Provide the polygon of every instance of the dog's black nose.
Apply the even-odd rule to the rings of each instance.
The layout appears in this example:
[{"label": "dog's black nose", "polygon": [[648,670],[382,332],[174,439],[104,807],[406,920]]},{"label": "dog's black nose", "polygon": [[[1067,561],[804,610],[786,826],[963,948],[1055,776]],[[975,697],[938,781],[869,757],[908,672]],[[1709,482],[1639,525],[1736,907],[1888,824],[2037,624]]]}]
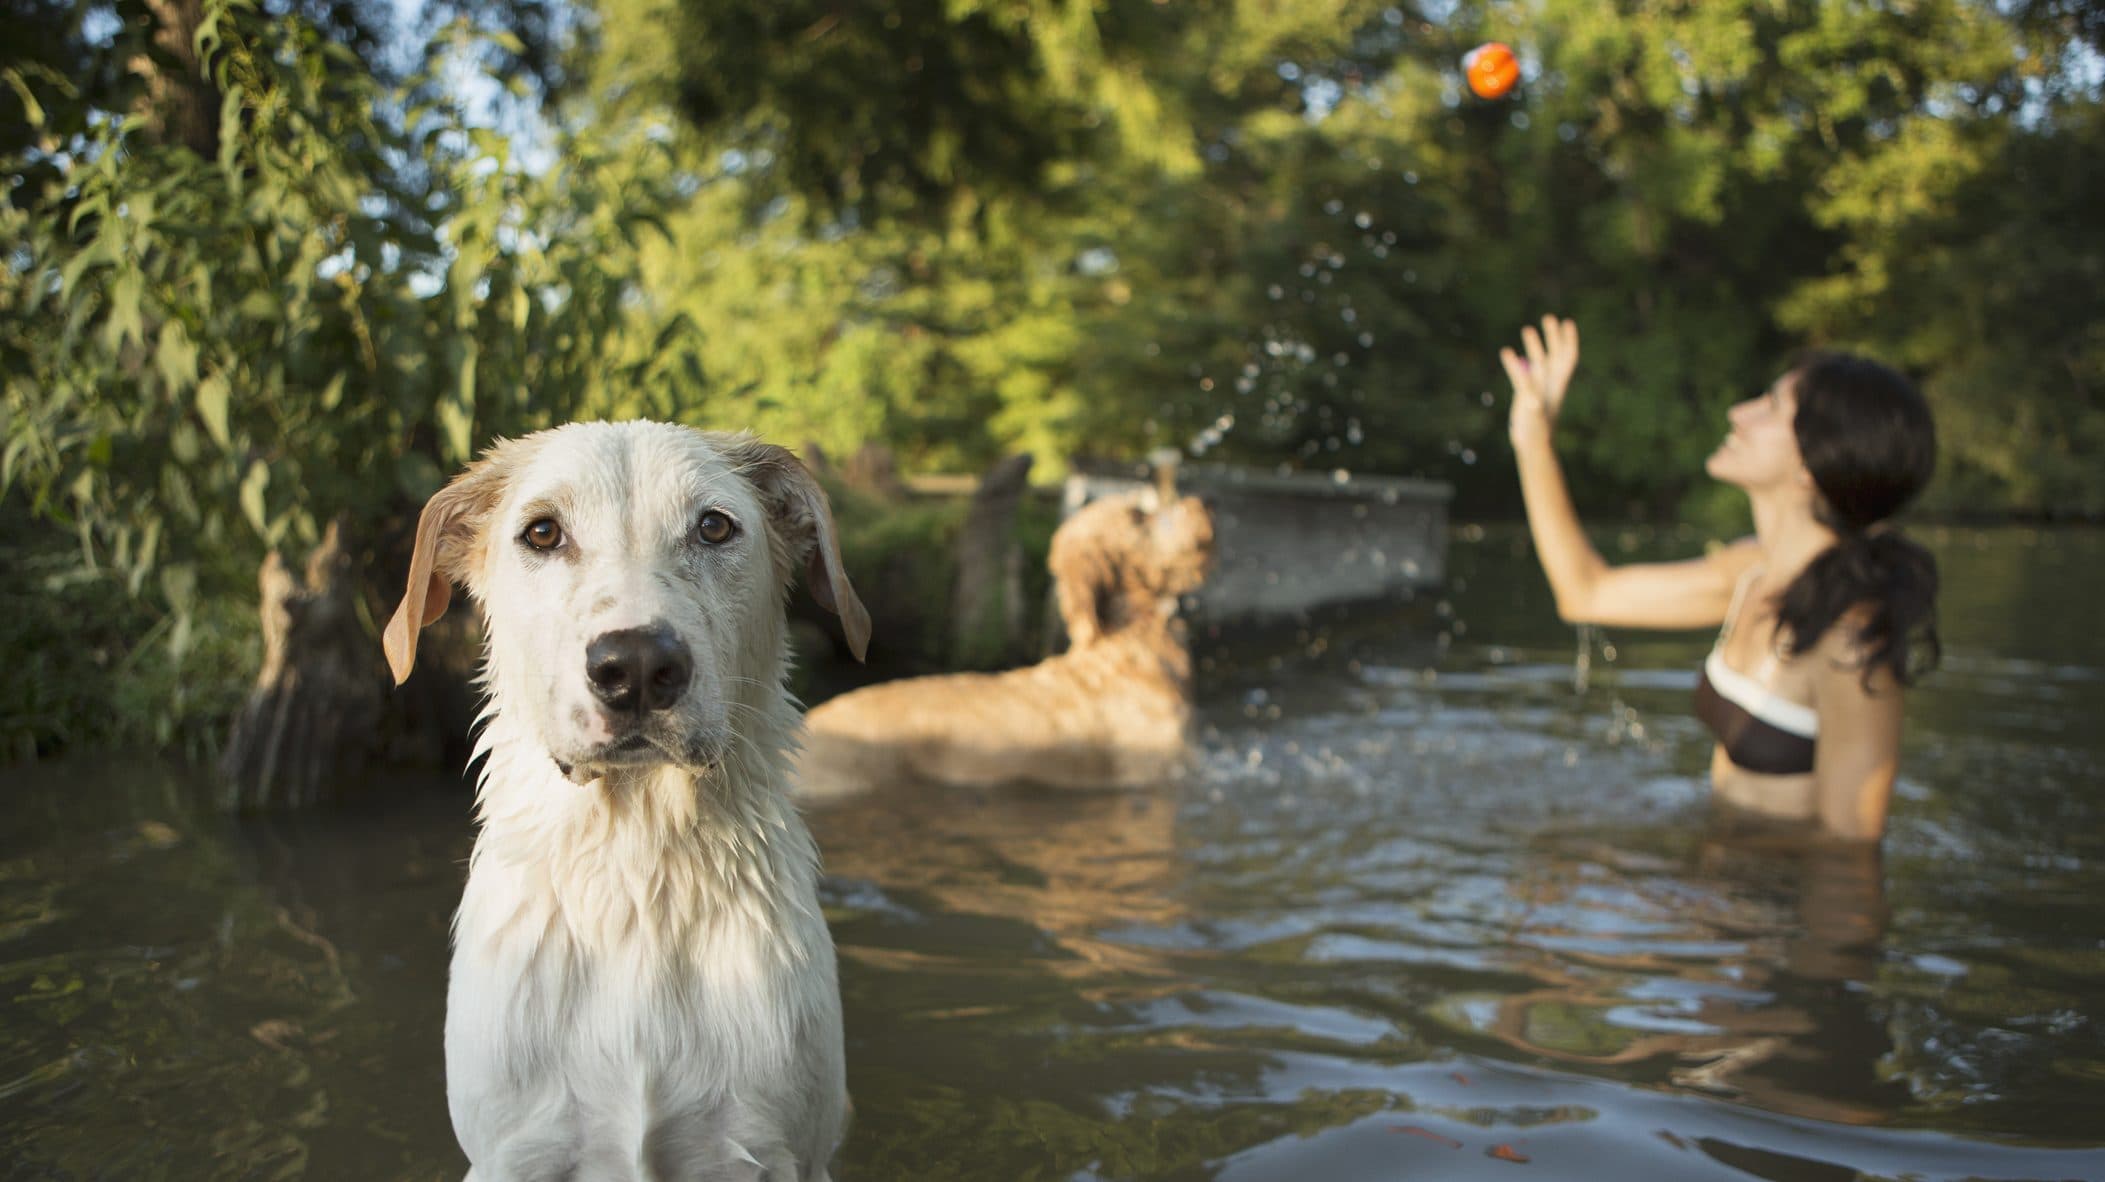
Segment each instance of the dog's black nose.
[{"label": "dog's black nose", "polygon": [[664,709],[678,702],[689,682],[693,664],[688,650],[668,628],[656,627],[623,630],[606,633],[593,640],[587,648],[587,676],[595,696],[610,710],[644,712]]}]

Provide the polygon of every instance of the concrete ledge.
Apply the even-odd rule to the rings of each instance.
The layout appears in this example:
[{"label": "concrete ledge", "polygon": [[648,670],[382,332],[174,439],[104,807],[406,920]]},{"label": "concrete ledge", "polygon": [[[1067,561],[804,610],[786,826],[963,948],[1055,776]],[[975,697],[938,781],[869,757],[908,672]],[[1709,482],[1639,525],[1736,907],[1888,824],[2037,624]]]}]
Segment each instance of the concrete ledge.
[{"label": "concrete ledge", "polygon": [[1219,465],[1176,465],[1170,456],[1157,456],[1157,463],[1070,476],[1062,492],[1063,516],[1097,498],[1173,479],[1177,491],[1207,497],[1216,517],[1217,569],[1192,606],[1192,616],[1208,622],[1293,615],[1324,607],[1394,598],[1445,582],[1450,484],[1393,476],[1247,470]]}]

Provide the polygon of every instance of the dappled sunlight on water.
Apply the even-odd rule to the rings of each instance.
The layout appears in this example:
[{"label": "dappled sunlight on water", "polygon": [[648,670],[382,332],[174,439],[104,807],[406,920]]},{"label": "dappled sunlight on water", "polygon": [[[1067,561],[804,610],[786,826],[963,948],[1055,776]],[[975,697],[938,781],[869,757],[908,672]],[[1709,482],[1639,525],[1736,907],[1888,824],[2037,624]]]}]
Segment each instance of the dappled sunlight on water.
[{"label": "dappled sunlight on water", "polygon": [[[1350,1179],[1406,1176],[1604,1178],[2105,1178],[2105,801],[2105,643],[2088,633],[2082,588],[2105,575],[2105,538],[2002,531],[1945,535],[1948,662],[1911,701],[1904,782],[1884,856],[1804,851],[1714,820],[1701,778],[1708,744],[1687,703],[1704,637],[1594,636],[1588,688],[1573,692],[1573,634],[1548,615],[1538,573],[1508,531],[1457,540],[1452,589],[1401,614],[1203,645],[1200,762],[1190,782],[1141,793],[976,792],[904,785],[813,814],[830,871],[824,897],[840,950],[856,1116],[841,1177]],[[33,1176],[453,1177],[462,1166],[446,1128],[439,1051],[446,927],[469,837],[462,791],[396,793],[354,812],[244,825],[205,816],[164,772],[79,765],[29,775],[0,848],[0,983],[10,1000],[0,1093],[7,1156]]]}]

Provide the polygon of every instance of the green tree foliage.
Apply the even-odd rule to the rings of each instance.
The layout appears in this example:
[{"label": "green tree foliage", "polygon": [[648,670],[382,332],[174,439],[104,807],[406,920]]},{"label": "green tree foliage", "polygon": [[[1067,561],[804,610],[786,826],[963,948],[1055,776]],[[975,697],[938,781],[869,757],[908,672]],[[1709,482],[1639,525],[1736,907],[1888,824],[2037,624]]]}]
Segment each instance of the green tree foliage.
[{"label": "green tree foliage", "polygon": [[[1960,339],[1925,353],[1866,315],[1903,270],[1910,300],[1949,302],[1979,274],[1925,265],[1910,236],[1979,234],[2031,212],[1989,202],[2018,167],[2056,172],[2063,219],[2097,223],[2074,161],[2087,145],[2073,119],[2027,119],[2026,109],[2096,101],[2096,81],[2040,97],[2087,35],[2080,6],[1774,4],[1540,3],[1426,7],[1328,2],[1257,6],[1045,5],[794,11],[744,0],[606,0],[603,69],[626,96],[681,109],[697,132],[682,151],[711,179],[701,202],[674,222],[680,247],[649,287],[712,326],[711,372],[735,374],[719,412],[762,416],[830,442],[875,431],[931,464],[962,463],[1023,446],[1055,469],[1070,452],[1191,443],[1237,459],[1444,475],[1477,496],[1509,497],[1498,390],[1491,350],[1543,309],[1577,314],[1588,329],[1588,362],[1570,436],[1582,494],[1672,507],[1696,488],[1728,403],[1764,386],[1795,348],[1814,343],[1869,348],[1915,368],[1955,424],[1988,415],[2006,426],[2000,459],[1953,432],[1954,465],[1979,493],[2031,510],[2070,505],[2067,495],[2025,492],[2019,468],[2033,431],[2065,427],[2072,471],[2094,447],[2073,419],[2012,412],[2052,398],[2033,377],[1960,389]],[[1528,75],[1511,100],[1485,103],[1461,89],[1457,62],[1471,44],[1494,36],[1519,47]],[[2027,349],[2035,358],[2083,352],[2099,317],[2076,300]],[[1976,345],[1994,333],[1949,322]]]},{"label": "green tree foliage", "polygon": [[1011,4],[921,0],[855,8],[809,0],[619,0],[601,7],[609,77],[618,87],[674,106],[725,146],[770,158],[769,168],[823,216],[854,215],[866,221],[941,211],[959,190],[1029,192],[1060,165],[1115,139],[1137,154],[1166,153],[1177,164],[1177,140],[1159,135],[1181,93],[1156,86],[1155,65],[1185,48],[1189,29],[1205,19],[1190,7],[1137,0]]},{"label": "green tree foliage", "polygon": [[1848,160],[1811,207],[1815,217],[1841,239],[1837,267],[1796,287],[1780,307],[1782,322],[1811,334],[1858,340],[1926,377],[1947,460],[1941,499],[1952,506],[1992,506],[2045,516],[2105,514],[2105,317],[2094,297],[2105,277],[2105,130],[2095,82],[2076,82],[2070,71],[2099,60],[2070,50],[2069,19],[2056,19],[2039,28],[2020,27],[2018,69],[1991,72],[1991,83],[1938,82],[1940,114],[1899,130],[1888,150]]},{"label": "green tree foliage", "polygon": [[[1762,388],[1800,345],[1862,347],[1914,370],[1945,422],[1944,504],[2105,513],[2105,318],[2091,297],[2105,264],[2096,14],[2071,0],[1864,5],[1836,0],[1160,3],[1155,0],[933,1],[858,7],[772,0],[602,0],[591,12],[491,1],[434,8],[489,16],[498,34],[446,33],[428,63],[506,68],[523,102],[563,97],[524,138],[471,127],[432,70],[391,77],[352,8],[317,2],[262,11],[247,0],[127,0],[105,31],[73,7],[27,0],[0,17],[0,151],[9,175],[0,276],[0,493],[69,530],[87,567],[162,605],[243,581],[263,545],[309,541],[334,514],[384,528],[488,437],[584,413],[642,413],[760,431],[839,454],[882,441],[911,468],[976,471],[1002,451],[1031,450],[1046,476],[1083,453],[1126,457],[1163,444],[1246,463],[1396,472],[1454,479],[1466,513],[1512,504],[1495,349],[1544,310],[1581,319],[1587,355],[1565,440],[1581,498],[1668,511],[1704,497],[1700,468],[1732,400]],[[1519,50],[1524,81],[1507,100],[1479,101],[1461,86],[1461,55],[1491,37]],[[589,52],[556,64],[547,49],[571,26],[590,30]],[[214,115],[206,136],[170,117],[187,91]]]},{"label": "green tree foliage", "polygon": [[[78,538],[78,569],[106,571],[171,612],[173,649],[183,651],[201,594],[243,589],[264,547],[308,544],[339,514],[374,534],[403,521],[444,478],[491,438],[591,412],[682,357],[678,323],[645,325],[658,348],[629,364],[615,364],[612,343],[634,323],[625,291],[671,168],[651,145],[554,132],[557,165],[535,173],[518,168],[506,137],[465,127],[456,110],[408,108],[343,46],[308,21],[268,16],[245,0],[211,0],[197,41],[222,117],[213,158],[155,134],[145,113],[93,112],[85,119],[45,115],[45,136],[10,169],[24,180],[0,215],[11,258],[0,278],[0,391],[4,391],[0,484],[8,499],[66,527]],[[58,112],[80,99],[58,80],[14,73],[39,111]]]}]

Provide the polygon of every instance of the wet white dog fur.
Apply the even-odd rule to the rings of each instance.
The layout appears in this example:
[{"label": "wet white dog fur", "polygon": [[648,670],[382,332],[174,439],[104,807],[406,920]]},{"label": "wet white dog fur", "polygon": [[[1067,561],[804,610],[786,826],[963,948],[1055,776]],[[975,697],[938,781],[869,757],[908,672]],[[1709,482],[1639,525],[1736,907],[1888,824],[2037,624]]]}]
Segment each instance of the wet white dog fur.
[{"label": "wet white dog fur", "polygon": [[[847,1103],[835,955],[817,898],[817,848],[786,794],[785,776],[802,721],[785,687],[784,595],[807,560],[815,596],[838,612],[859,656],[869,621],[842,570],[825,495],[790,453],[745,437],[635,421],[570,425],[495,446],[425,506],[405,596],[384,640],[398,683],[413,666],[419,629],[443,613],[454,582],[465,586],[482,607],[487,651],[478,837],[455,929],[445,1031],[448,1105],[476,1182],[553,1179],[824,1179],[845,1126]],[[621,659],[603,658],[608,637],[649,637],[633,676],[659,678],[639,696]]]}]

